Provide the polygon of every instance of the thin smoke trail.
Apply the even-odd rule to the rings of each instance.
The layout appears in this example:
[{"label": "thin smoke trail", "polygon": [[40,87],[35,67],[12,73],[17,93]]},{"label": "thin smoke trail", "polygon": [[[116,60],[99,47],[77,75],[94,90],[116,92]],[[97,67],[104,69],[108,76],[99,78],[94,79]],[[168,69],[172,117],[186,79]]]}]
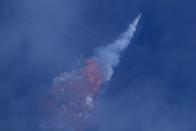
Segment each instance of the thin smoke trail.
[{"label": "thin smoke trail", "polygon": [[105,81],[109,81],[110,80],[113,73],[113,68],[117,66],[119,62],[121,54],[128,46],[129,45],[132,38],[133,37],[136,30],[137,25],[141,17],[141,12],[129,26],[128,30],[126,32],[122,33],[120,37],[117,40],[110,44],[104,47],[99,47],[96,51],[95,57],[93,58],[97,59],[103,68],[103,74],[105,78],[104,79]]}]

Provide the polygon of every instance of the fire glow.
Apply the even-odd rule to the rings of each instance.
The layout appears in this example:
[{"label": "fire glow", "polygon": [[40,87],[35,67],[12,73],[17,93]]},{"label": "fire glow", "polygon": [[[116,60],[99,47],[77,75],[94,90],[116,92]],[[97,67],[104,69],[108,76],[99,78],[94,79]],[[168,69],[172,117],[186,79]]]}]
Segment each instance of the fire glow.
[{"label": "fire glow", "polygon": [[88,126],[90,121],[91,113],[96,106],[96,97],[99,92],[102,85],[103,84],[109,81],[113,72],[113,68],[118,65],[120,57],[122,51],[127,48],[133,35],[136,30],[136,27],[141,16],[141,13],[129,27],[127,31],[121,34],[121,36],[115,41],[107,46],[98,48],[98,49],[94,56],[86,61],[83,66],[78,69],[74,70],[70,73],[62,73],[55,77],[51,90],[46,99],[46,103],[45,105],[47,117],[46,123],[43,127],[48,131],[52,130],[54,131],[58,129],[66,131],[84,131]]}]

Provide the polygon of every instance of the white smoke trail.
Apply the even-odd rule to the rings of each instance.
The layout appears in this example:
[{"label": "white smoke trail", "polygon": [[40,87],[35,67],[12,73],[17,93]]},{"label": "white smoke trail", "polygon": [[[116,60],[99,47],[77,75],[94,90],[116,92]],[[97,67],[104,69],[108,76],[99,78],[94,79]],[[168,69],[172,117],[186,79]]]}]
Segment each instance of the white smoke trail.
[{"label": "white smoke trail", "polygon": [[113,68],[118,65],[120,58],[122,50],[123,51],[127,48],[136,30],[137,25],[141,17],[141,12],[129,26],[128,30],[120,35],[120,36],[117,40],[110,44],[104,47],[99,47],[96,51],[95,60],[96,58],[99,63],[102,68],[103,66],[103,71],[104,81],[108,81],[110,80],[113,73]]}]

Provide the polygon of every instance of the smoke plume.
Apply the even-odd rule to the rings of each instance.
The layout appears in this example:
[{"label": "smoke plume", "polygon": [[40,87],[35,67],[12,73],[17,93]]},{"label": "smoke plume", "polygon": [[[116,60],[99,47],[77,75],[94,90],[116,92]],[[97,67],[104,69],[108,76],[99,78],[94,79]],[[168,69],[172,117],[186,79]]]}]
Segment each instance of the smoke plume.
[{"label": "smoke plume", "polygon": [[43,104],[47,117],[42,125],[43,129],[46,129],[47,131],[62,130],[84,131],[89,127],[93,126],[90,119],[91,117],[91,113],[96,106],[96,99],[102,85],[106,82],[110,80],[113,73],[113,68],[118,65],[121,53],[121,52],[127,48],[133,35],[136,30],[136,27],[141,16],[140,13],[131,25],[130,23],[128,30],[126,32],[122,33],[120,37],[116,41],[112,43],[107,46],[98,48],[95,53],[93,57],[86,60],[84,65],[77,69],[75,69],[70,73],[62,73],[55,77],[53,85],[44,103]]},{"label": "smoke plume", "polygon": [[104,47],[99,47],[96,51],[95,59],[101,63],[101,67],[103,67],[103,71],[105,79],[103,80],[108,81],[110,80],[113,73],[113,68],[118,65],[120,58],[121,52],[127,48],[136,30],[137,25],[141,17],[141,14],[139,14],[135,20],[129,26],[128,30],[126,32],[122,33],[120,37],[117,40],[110,44]]}]

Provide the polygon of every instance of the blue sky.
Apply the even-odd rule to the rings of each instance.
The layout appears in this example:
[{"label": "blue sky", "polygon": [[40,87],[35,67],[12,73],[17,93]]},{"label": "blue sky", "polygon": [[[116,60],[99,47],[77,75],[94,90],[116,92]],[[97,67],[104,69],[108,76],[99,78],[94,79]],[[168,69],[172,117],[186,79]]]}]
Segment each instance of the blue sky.
[{"label": "blue sky", "polygon": [[123,54],[120,65],[116,68],[112,79],[109,84],[100,101],[94,119],[98,126],[100,131],[107,131],[111,130],[116,131],[185,131],[183,130],[195,131],[196,111],[195,99],[196,89],[196,64],[195,60],[196,54],[196,40],[195,36],[196,32],[196,24],[195,6],[196,2],[193,0],[147,0],[86,0],[82,1],[76,0],[20,0],[16,1],[12,0],[2,0],[0,3],[0,105],[0,130],[9,131],[39,131],[40,114],[37,110],[39,98],[49,89],[53,79],[59,72],[69,71],[75,66],[78,60],[83,60],[92,55],[95,48],[109,43],[116,39],[120,33],[124,31],[132,20],[142,11],[142,17],[135,36],[130,46]]}]

